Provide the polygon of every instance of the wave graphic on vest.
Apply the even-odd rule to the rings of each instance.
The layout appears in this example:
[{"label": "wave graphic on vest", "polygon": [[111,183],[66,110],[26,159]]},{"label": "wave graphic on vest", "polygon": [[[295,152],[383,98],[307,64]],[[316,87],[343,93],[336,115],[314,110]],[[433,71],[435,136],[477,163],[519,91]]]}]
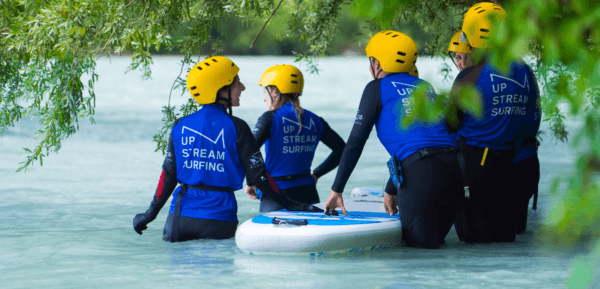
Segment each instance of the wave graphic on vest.
[{"label": "wave graphic on vest", "polygon": [[308,118],[310,119],[309,126],[302,125],[298,122],[292,120],[285,117],[282,117],[282,123],[285,123],[286,121],[290,122],[299,126],[301,125],[304,128],[309,129],[309,130],[314,128],[316,131],[316,127],[312,118]]},{"label": "wave graphic on vest", "polygon": [[[313,143],[308,145],[304,145],[284,146],[282,153],[286,154],[289,153],[295,153],[314,152],[316,148],[316,144],[319,140],[316,134],[310,135],[299,135],[283,136],[283,144],[298,144]],[[290,122],[297,125],[302,127],[308,130],[314,130],[316,133],[316,126],[312,118],[309,118],[309,126],[304,125],[300,123],[285,117],[282,117],[282,123]],[[283,129],[286,134],[294,132],[296,128],[295,126],[284,126]]]},{"label": "wave graphic on vest", "polygon": [[[191,147],[193,148],[186,148],[182,149],[182,154],[184,158],[190,158],[190,156],[194,158],[206,159],[225,160],[225,151],[221,151],[209,149],[202,149]],[[193,159],[194,160],[186,160],[182,166],[187,169],[204,170],[222,172],[224,172],[224,165],[220,162],[205,161]],[[214,140],[197,131],[186,126],[182,126],[182,133],[183,135],[186,129],[201,136],[216,145],[221,140],[223,148],[225,150],[224,130],[223,128],[215,140]],[[181,138],[183,146],[193,146],[194,142],[196,138],[193,136],[185,136]]]},{"label": "wave graphic on vest", "polygon": [[526,74],[524,80],[523,85],[522,85],[517,81],[511,78],[495,74],[490,74],[491,81],[494,82],[494,77],[500,78],[502,79],[511,81],[523,88],[527,88],[528,91],[528,93],[530,88],[528,78]]}]

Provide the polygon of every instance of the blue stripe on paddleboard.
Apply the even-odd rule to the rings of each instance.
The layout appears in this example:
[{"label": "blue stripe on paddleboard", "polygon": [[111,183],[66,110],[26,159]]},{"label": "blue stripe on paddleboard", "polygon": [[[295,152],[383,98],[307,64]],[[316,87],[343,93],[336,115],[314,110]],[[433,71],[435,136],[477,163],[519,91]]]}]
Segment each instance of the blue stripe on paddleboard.
[{"label": "blue stripe on paddleboard", "polygon": [[340,211],[338,216],[325,216],[324,213],[300,212],[281,210],[278,211],[267,213],[257,216],[252,219],[252,223],[265,224],[271,224],[274,217],[282,219],[297,220],[307,219],[309,225],[326,225],[330,226],[335,225],[351,225],[368,224],[395,221],[399,221],[399,215],[390,216],[386,213],[374,212],[348,212],[348,216],[344,216]]}]

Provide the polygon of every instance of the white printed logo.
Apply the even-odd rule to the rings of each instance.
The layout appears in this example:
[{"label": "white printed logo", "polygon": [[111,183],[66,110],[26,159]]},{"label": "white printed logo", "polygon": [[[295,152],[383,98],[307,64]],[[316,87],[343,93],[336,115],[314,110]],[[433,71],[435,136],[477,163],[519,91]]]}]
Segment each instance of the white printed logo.
[{"label": "white printed logo", "polygon": [[[316,125],[314,123],[312,118],[310,118],[309,126],[301,125],[303,127],[310,130],[311,129],[314,127],[316,131]],[[285,117],[282,117],[282,123],[285,123],[286,119],[289,122],[293,123],[300,126],[300,123],[292,120]]]},{"label": "white printed logo", "polygon": [[210,141],[214,144],[218,144],[217,143],[221,138],[223,147],[225,149],[224,133],[224,129],[221,130],[221,131],[215,140],[213,140],[210,138],[206,136],[201,133],[190,128],[185,126],[183,126],[182,130],[182,134],[187,129],[201,136]]},{"label": "white printed logo", "polygon": [[251,165],[250,163],[250,168],[252,168],[253,169],[265,164],[264,163],[263,158],[260,151],[253,154],[250,159]]},{"label": "white printed logo", "polygon": [[494,81],[494,77],[500,78],[506,80],[511,81],[523,88],[527,88],[528,92],[530,88],[528,78],[526,74],[524,81],[522,86],[518,81],[517,81],[513,79],[499,75],[494,74],[490,74],[491,80],[493,83]]},{"label": "white printed logo", "polygon": [[[408,84],[397,82],[392,82],[392,85],[396,88],[397,88],[396,84],[412,87],[417,88],[421,86],[417,85],[414,85]],[[436,92],[434,91],[433,91],[432,87],[430,85],[427,87],[427,91],[434,93]]]}]

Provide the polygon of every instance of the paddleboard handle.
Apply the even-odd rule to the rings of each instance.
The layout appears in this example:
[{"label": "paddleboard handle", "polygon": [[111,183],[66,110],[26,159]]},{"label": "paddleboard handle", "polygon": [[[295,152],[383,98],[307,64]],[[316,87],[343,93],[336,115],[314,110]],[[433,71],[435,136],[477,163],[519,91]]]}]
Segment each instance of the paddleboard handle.
[{"label": "paddleboard handle", "polygon": [[308,225],[308,221],[307,219],[295,220],[285,219],[281,219],[277,217],[274,217],[271,223],[275,225],[290,225],[301,226]]},{"label": "paddleboard handle", "polygon": [[325,215],[328,216],[337,216],[340,214],[334,209],[329,209],[325,211]]}]

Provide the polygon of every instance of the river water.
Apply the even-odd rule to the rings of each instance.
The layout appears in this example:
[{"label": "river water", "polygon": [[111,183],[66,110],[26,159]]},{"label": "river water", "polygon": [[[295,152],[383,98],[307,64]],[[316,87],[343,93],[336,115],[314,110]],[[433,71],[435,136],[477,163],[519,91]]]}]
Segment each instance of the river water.
[{"label": "river water", "polygon": [[[446,239],[448,245],[438,250],[399,248],[326,257],[294,257],[246,255],[236,247],[234,239],[192,241],[174,244],[162,241],[162,232],[167,213],[166,208],[140,237],[132,228],[132,216],[147,210],[160,176],[163,155],[157,152],[151,137],[161,128],[161,107],[167,104],[170,87],[179,72],[179,57],[155,57],[151,80],[143,81],[139,72],[125,73],[130,58],[99,59],[98,69],[96,125],[82,121],[79,132],[65,141],[59,153],[46,158],[42,167],[36,164],[25,173],[14,172],[24,158],[22,148],[35,146],[33,136],[39,127],[36,121],[24,120],[0,136],[0,246],[0,288],[329,288],[564,288],[571,273],[572,261],[579,253],[563,253],[544,245],[548,241],[535,232],[557,199],[548,189],[554,178],[573,172],[574,154],[570,145],[554,141],[547,133],[539,152],[541,167],[540,194],[537,215],[529,218],[528,233],[518,236],[515,243],[470,245],[459,242],[453,229]],[[302,106],[321,116],[346,140],[349,134],[364,86],[370,81],[367,57],[351,58],[336,57],[319,60],[320,75],[311,75],[305,72],[305,89],[301,100]],[[261,73],[272,64],[293,63],[293,58],[271,57],[231,57],[241,69],[240,77],[246,88],[241,97],[241,107],[234,109],[234,114],[247,121],[251,128],[265,110],[262,88],[257,85]],[[382,188],[387,178],[386,166],[387,154],[373,132],[344,193],[347,198],[354,187]],[[417,64],[422,78],[430,82],[439,91],[448,90],[452,82],[444,82],[437,71],[442,61],[421,58]],[[258,214],[259,202],[249,199],[242,190],[235,192],[238,199],[240,224]],[[320,179],[317,186],[323,202],[327,197],[335,175],[334,171]],[[315,167],[330,153],[329,149],[323,145],[317,148]],[[175,92],[171,103],[180,106],[187,97]],[[568,121],[568,130],[575,134],[577,122]],[[548,131],[548,125],[543,123],[542,130]]]}]

